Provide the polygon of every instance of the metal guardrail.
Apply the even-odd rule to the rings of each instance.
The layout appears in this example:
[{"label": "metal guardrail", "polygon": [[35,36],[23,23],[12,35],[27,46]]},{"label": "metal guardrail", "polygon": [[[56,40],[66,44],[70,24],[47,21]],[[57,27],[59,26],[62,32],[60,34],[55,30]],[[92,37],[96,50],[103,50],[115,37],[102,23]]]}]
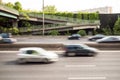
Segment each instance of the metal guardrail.
[{"label": "metal guardrail", "polygon": [[19,12],[16,10],[8,7],[4,5],[0,4],[0,10],[3,10],[10,13],[17,15],[19,15]]},{"label": "metal guardrail", "polygon": [[[38,26],[25,27],[23,27],[19,28],[19,32],[24,32],[33,31],[40,30],[44,27],[41,25],[36,25]],[[66,24],[47,24],[49,25],[44,25],[45,29],[54,27],[55,28],[62,26],[66,26]]]},{"label": "metal guardrail", "polygon": [[[98,20],[83,20],[76,18],[65,17],[52,15],[46,15],[45,13],[45,17],[44,15],[45,19],[58,20],[66,21],[72,23],[80,24],[84,24],[93,23],[100,24],[100,21]],[[42,18],[44,16],[42,14],[30,13],[26,13],[29,17]],[[24,15],[25,14],[21,12],[20,15]]]},{"label": "metal guardrail", "polygon": [[[49,25],[44,25],[44,28],[47,29],[54,28],[58,28],[63,27],[61,28],[66,27],[77,26],[84,25],[86,24],[68,24],[70,25],[64,24],[47,24]],[[32,32],[30,31],[36,31],[44,29],[43,28],[43,26],[42,25],[38,25],[38,26],[24,27],[19,28],[19,31],[22,32],[30,32],[28,31]],[[87,24],[86,25],[96,25],[97,27],[97,24],[93,23],[95,24],[92,23]]]},{"label": "metal guardrail", "polygon": [[[53,24],[45,25],[45,28],[52,28],[50,27],[57,28],[63,26],[70,26],[83,25],[99,25],[100,23],[100,21],[98,20],[83,20],[76,18],[63,17],[59,16],[51,15],[45,15],[45,19],[57,20],[66,21],[69,23],[67,24]],[[19,28],[20,32],[22,32],[33,31],[42,29],[43,26],[41,25],[37,25],[39,26],[33,26],[29,28],[25,27]],[[36,14],[31,13],[33,14],[29,13],[27,13],[28,16],[38,18],[42,18],[43,16],[42,14],[38,14],[40,15]],[[20,15],[24,15],[24,13],[20,13]]]}]

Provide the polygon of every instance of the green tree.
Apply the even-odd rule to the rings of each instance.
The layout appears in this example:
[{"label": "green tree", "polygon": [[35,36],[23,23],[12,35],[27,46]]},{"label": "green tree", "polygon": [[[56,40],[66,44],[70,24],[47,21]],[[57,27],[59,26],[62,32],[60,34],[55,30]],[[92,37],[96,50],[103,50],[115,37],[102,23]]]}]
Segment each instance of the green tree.
[{"label": "green tree", "polygon": [[77,15],[77,18],[82,19],[82,13],[80,11]]},{"label": "green tree", "polygon": [[59,35],[59,32],[57,30],[53,30],[49,32],[50,35],[55,36]]},{"label": "green tree", "polygon": [[18,28],[14,27],[13,27],[12,31],[13,29],[13,34],[18,34],[19,32]]},{"label": "green tree", "polygon": [[31,27],[31,24],[29,22],[25,21],[21,23],[21,26],[24,27],[29,27],[27,28]]},{"label": "green tree", "polygon": [[55,13],[57,10],[55,6],[53,5],[48,5],[44,7],[44,12],[47,13]]},{"label": "green tree", "polygon": [[15,9],[19,11],[23,10],[22,9],[22,6],[20,2],[15,2],[14,6],[14,10]]},{"label": "green tree", "polygon": [[10,2],[6,3],[5,5],[11,8],[15,7],[13,6],[15,5]]},{"label": "green tree", "polygon": [[120,34],[120,16],[117,21],[115,23],[113,30],[114,30],[114,34]]},{"label": "green tree", "polygon": [[85,36],[86,34],[85,30],[78,30],[80,31],[76,32],[82,36]]},{"label": "green tree", "polygon": [[103,33],[106,35],[111,35],[111,31],[109,27],[107,25],[107,27],[102,29]]},{"label": "green tree", "polygon": [[84,13],[83,15],[83,19],[86,20],[88,20],[89,16],[88,18],[88,13]]}]

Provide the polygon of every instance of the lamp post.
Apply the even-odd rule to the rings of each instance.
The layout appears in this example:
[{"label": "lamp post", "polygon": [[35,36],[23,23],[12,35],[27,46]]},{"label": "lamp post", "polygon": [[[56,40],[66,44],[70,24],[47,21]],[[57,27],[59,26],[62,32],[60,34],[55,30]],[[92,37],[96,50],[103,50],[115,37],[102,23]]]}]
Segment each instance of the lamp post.
[{"label": "lamp post", "polygon": [[43,1],[42,5],[43,17],[43,37],[45,32],[44,20],[44,0]]}]

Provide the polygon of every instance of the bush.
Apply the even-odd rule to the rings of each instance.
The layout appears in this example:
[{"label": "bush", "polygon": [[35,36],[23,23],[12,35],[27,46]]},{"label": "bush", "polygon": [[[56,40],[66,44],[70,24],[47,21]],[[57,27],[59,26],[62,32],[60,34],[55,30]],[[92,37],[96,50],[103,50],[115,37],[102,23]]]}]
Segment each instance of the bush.
[{"label": "bush", "polygon": [[72,34],[68,31],[64,34],[66,35],[70,35]]},{"label": "bush", "polygon": [[104,34],[107,35],[111,35],[111,31],[110,28],[104,28],[102,29]]},{"label": "bush", "polygon": [[78,30],[80,31],[76,32],[82,36],[85,36],[86,34],[85,30]]},{"label": "bush", "polygon": [[50,35],[55,36],[59,35],[59,32],[57,30],[53,30],[49,32]]},{"label": "bush", "polygon": [[18,34],[19,33],[19,29],[15,27],[13,29],[13,34]]}]

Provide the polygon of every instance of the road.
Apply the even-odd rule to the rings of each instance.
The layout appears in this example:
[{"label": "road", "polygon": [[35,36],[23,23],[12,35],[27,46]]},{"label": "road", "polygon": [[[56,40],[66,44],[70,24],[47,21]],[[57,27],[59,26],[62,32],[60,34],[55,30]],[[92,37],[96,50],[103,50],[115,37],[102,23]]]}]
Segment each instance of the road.
[{"label": "road", "polygon": [[19,36],[14,38],[17,39],[17,43],[25,42],[23,43],[28,42],[33,42],[46,43],[57,43],[70,44],[77,44],[82,42],[82,43],[86,42],[90,42],[92,41],[88,41],[88,37],[83,37],[79,39],[81,40],[69,40],[68,41],[67,36],[43,36],[45,37],[41,36]]},{"label": "road", "polygon": [[18,64],[14,61],[18,58],[16,56],[17,52],[15,51],[11,52],[7,51],[1,51],[0,54],[0,80],[119,80],[120,78],[120,51],[100,51],[98,55],[94,57],[85,57],[81,56],[77,57],[65,57],[61,55],[63,54],[59,52],[60,59],[58,62],[46,64],[44,63],[32,63],[22,64]]}]

